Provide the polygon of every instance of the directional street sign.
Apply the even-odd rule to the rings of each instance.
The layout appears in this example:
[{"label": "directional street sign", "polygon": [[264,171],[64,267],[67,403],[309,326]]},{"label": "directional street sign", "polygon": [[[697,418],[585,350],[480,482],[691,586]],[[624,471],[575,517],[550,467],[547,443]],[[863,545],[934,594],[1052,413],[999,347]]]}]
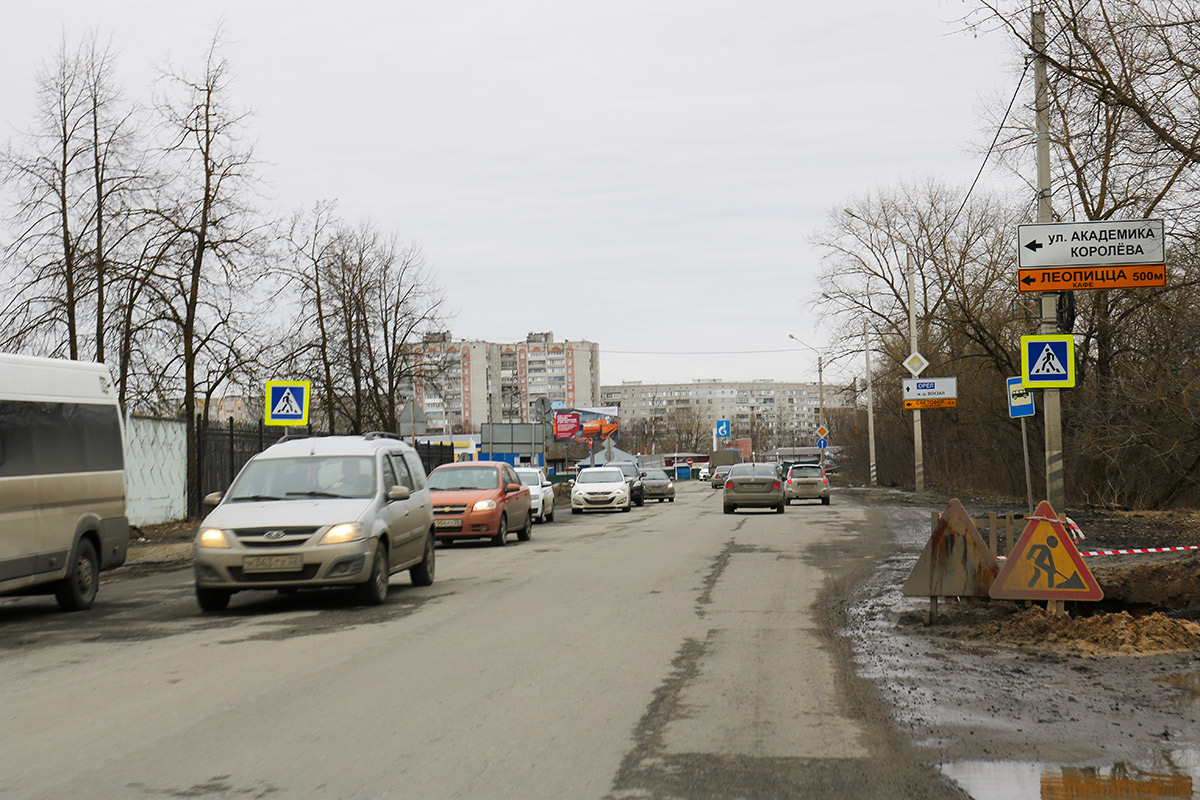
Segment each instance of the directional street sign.
[{"label": "directional street sign", "polygon": [[1099,221],[1026,224],[1018,226],[1018,267],[1022,269],[1046,267],[1105,267],[1117,265],[1161,265],[1165,263],[1164,222],[1160,219],[1120,221]]},{"label": "directional street sign", "polygon": [[905,409],[951,408],[957,407],[957,379],[953,377],[922,379],[903,379],[903,400]]},{"label": "directional street sign", "polygon": [[919,376],[930,363],[923,355],[915,351],[902,363],[914,378]]},{"label": "directional street sign", "polygon": [[828,440],[824,438],[820,438],[817,443],[817,447],[823,450],[828,448]]},{"label": "directional street sign", "polygon": [[730,434],[730,421],[722,419],[717,421],[715,433],[718,438],[728,438]]},{"label": "directional street sign", "polygon": [[1027,335],[1021,337],[1022,383],[1026,388],[1072,388],[1076,384],[1073,335],[1067,334],[1054,334],[1052,335]]},{"label": "directional street sign", "polygon": [[265,383],[265,406],[264,425],[304,426],[308,424],[309,403],[311,394],[311,381],[302,381],[271,380]]},{"label": "directional street sign", "polygon": [[1022,377],[1007,377],[1006,382],[1010,418],[1018,418],[1034,416],[1035,411],[1033,393],[1022,384]]},{"label": "directional street sign", "polygon": [[1092,289],[1106,289],[1160,287],[1167,286],[1165,265],[1118,267],[1036,268],[1018,270],[1018,292],[1055,292]]}]

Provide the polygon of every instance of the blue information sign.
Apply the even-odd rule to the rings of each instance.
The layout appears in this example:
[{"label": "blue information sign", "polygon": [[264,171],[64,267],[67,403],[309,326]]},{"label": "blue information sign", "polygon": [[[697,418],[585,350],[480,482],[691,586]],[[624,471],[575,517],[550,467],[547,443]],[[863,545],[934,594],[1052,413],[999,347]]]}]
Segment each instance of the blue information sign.
[{"label": "blue information sign", "polygon": [[1021,336],[1022,378],[1023,385],[1029,388],[1071,388],[1075,386],[1074,342],[1071,335],[1049,334]]},{"label": "blue information sign", "polygon": [[818,448],[823,449],[821,450],[827,449],[828,445],[828,440],[824,438],[820,438],[817,443]]},{"label": "blue information sign", "polygon": [[1010,418],[1018,418],[1034,416],[1035,411],[1033,393],[1022,384],[1022,377],[1008,377],[1006,383]]},{"label": "blue information sign", "polygon": [[716,426],[716,436],[719,438],[728,438],[730,435],[730,424],[729,420],[723,420],[718,420]]}]

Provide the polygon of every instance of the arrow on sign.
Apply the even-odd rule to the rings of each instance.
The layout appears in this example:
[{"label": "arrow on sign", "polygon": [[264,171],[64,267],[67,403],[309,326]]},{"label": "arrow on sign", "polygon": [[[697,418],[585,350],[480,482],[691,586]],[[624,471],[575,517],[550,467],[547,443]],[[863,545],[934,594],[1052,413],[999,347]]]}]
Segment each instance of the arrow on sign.
[{"label": "arrow on sign", "polygon": [[1034,252],[1042,248],[1044,245],[1035,239],[1025,245],[1026,248]]},{"label": "arrow on sign", "polygon": [[1028,286],[1033,284],[1037,282],[1035,278],[1028,275],[1020,279],[1020,282]]}]

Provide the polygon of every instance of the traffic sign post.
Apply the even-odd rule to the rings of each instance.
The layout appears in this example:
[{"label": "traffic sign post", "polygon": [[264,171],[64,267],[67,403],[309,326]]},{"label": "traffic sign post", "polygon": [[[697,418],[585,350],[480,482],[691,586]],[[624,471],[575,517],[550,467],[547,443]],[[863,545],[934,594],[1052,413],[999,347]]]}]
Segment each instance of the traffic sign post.
[{"label": "traffic sign post", "polygon": [[311,393],[311,381],[302,381],[271,380],[265,383],[265,408],[264,425],[293,426],[307,426]]},{"label": "traffic sign post", "polygon": [[1026,418],[1035,414],[1033,393],[1023,385],[1021,376],[1006,378],[1006,393],[1008,401],[1010,418],[1021,418],[1021,432],[1027,490],[1027,507],[1031,514],[1033,510],[1033,498],[1031,468],[1028,445]]},{"label": "traffic sign post", "polygon": [[1018,226],[1018,268],[1023,269],[1053,267],[1066,268],[1084,268],[1165,264],[1164,222],[1160,218],[1122,221],[1104,220],[1096,221],[1024,224]]},{"label": "traffic sign post", "polygon": [[1073,335],[1067,334],[1041,334],[1021,336],[1022,384],[1028,388],[1073,388],[1076,384]]},{"label": "traffic sign post", "polygon": [[906,379],[902,380],[903,388],[903,401],[905,409],[947,408],[957,407],[957,380],[954,376],[940,378],[916,379]]}]

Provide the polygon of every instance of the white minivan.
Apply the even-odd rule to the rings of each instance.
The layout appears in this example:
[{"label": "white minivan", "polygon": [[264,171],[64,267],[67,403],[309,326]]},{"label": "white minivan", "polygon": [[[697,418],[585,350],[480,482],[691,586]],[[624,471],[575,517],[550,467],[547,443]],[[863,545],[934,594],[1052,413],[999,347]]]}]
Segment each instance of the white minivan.
[{"label": "white minivan", "polygon": [[62,610],[83,610],[92,607],[99,581],[99,573],[125,563],[129,540],[124,467],[124,435],[121,416],[109,371],[101,364],[0,354],[0,595],[54,594]]}]

